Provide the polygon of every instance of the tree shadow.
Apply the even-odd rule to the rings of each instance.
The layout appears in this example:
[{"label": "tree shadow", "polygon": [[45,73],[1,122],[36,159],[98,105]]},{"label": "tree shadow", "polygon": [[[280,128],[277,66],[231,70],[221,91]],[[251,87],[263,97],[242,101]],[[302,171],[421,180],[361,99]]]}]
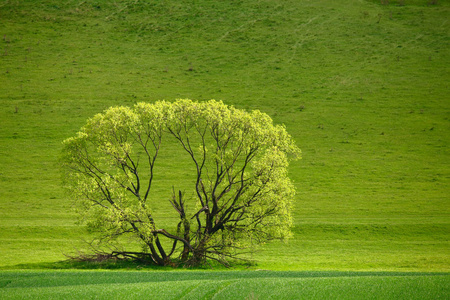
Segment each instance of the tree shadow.
[{"label": "tree shadow", "polygon": [[[189,267],[185,267],[181,265],[177,266],[159,266],[155,264],[146,264],[133,260],[115,260],[113,259],[97,261],[92,260],[88,261],[69,259],[67,260],[52,262],[26,263],[9,266],[4,266],[0,267],[0,270],[71,270],[69,269],[78,270],[156,270],[160,271],[167,270],[185,269],[194,270],[230,270],[230,269],[215,261],[207,261],[203,266]],[[257,265],[251,262],[244,262],[240,261],[234,263],[231,269],[236,270],[245,270]]]}]

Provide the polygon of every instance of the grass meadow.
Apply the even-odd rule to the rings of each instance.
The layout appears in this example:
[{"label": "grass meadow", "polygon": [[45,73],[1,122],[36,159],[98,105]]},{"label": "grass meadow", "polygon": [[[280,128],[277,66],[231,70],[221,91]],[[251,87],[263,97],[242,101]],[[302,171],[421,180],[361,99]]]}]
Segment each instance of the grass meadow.
[{"label": "grass meadow", "polygon": [[4,272],[0,285],[0,296],[4,299],[44,298],[75,299],[188,299],[266,299],[270,298],[287,299],[425,299],[444,299],[449,292],[448,281],[449,276],[444,274],[404,273],[351,272],[314,272],[228,271],[223,272],[207,271],[162,272],[158,271],[150,272],[131,271],[125,272],[95,272],[67,271],[51,272],[47,271],[33,272],[28,271],[20,272]]},{"label": "grass meadow", "polygon": [[[343,298],[353,294],[356,298],[435,299],[448,297],[450,244],[449,240],[450,226],[450,122],[449,71],[450,3],[445,0],[374,1],[366,0],[333,1],[329,0],[166,1],[46,0],[0,1],[0,270],[0,298],[72,296],[79,299],[91,295],[108,298],[109,294],[122,295],[164,294],[169,298],[294,298]],[[198,101],[215,99],[246,110],[258,109],[270,115],[276,123],[283,123],[302,150],[302,159],[290,165],[290,174],[297,188],[294,211],[294,237],[287,243],[269,243],[247,257],[255,262],[233,270],[159,271],[138,266],[82,266],[64,262],[66,255],[84,247],[83,239],[88,239],[61,187],[57,159],[64,139],[74,135],[89,117],[113,105],[131,105],[141,101],[172,100],[186,97]],[[175,217],[166,198],[171,196],[172,185],[190,176],[191,166],[177,160],[176,154],[167,151],[156,179],[161,202],[153,204],[159,216],[168,222]],[[72,270],[80,268],[120,268],[115,270]]]}]

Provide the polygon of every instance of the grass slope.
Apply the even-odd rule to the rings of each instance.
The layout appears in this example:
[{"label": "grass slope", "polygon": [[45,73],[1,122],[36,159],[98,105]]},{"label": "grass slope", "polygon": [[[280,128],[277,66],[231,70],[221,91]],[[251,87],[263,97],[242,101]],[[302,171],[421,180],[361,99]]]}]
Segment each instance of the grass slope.
[{"label": "grass slope", "polygon": [[[449,124],[448,67],[450,62],[448,17],[450,9],[448,2],[440,0],[438,5],[427,5],[428,1],[407,1],[406,5],[380,5],[378,1],[267,1],[120,1],[41,1],[5,1],[0,4],[0,246],[2,256],[0,266],[57,261],[74,248],[85,234],[75,223],[75,217],[60,187],[56,160],[64,138],[74,135],[87,118],[112,105],[131,105],[138,101],[170,100],[181,97],[202,100],[215,98],[240,108],[262,110],[272,116],[277,123],[284,123],[303,151],[303,160],[291,165],[291,175],[298,189],[294,214],[294,239],[287,245],[271,244],[252,256],[265,268],[287,270],[372,270],[449,271]],[[166,165],[159,174],[160,192],[170,194],[171,184],[190,174]],[[173,216],[161,210],[161,215],[168,218]]]},{"label": "grass slope", "polygon": [[124,298],[129,299],[156,298],[161,299],[266,299],[270,298],[285,299],[348,299],[351,294],[351,299],[445,299],[450,291],[448,283],[450,278],[449,274],[405,273],[321,272],[214,272],[120,272],[19,272],[1,272],[0,289],[0,296],[4,299],[42,298],[99,299]]}]

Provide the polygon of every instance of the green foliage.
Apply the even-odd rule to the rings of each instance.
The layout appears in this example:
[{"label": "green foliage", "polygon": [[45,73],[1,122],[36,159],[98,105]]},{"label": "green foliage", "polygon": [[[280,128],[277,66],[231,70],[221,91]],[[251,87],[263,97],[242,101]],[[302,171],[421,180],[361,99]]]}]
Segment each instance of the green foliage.
[{"label": "green foliage", "polygon": [[[194,102],[190,100],[179,100],[175,102],[137,103],[134,108],[122,107],[113,107],[90,119],[76,136],[65,140],[62,161],[66,185],[80,208],[84,218],[91,229],[100,233],[103,238],[115,239],[129,233],[140,241],[155,263],[165,265],[171,263],[170,257],[179,241],[185,245],[180,255],[182,261],[187,262],[191,254],[195,264],[202,262],[207,257],[220,258],[233,255],[232,249],[243,248],[246,243],[262,243],[272,239],[289,237],[292,224],[290,212],[295,190],[287,175],[288,157],[296,159],[300,152],[283,126],[273,124],[269,116],[258,111],[246,112],[213,100],[206,102]],[[157,174],[158,155],[163,144],[169,142],[167,136],[178,144],[180,157],[185,151],[191,159],[195,170],[190,178],[193,197],[183,197],[184,191],[174,196],[171,202],[180,217],[176,232],[170,233],[156,221],[150,206],[165,200],[152,195],[153,179]],[[162,249],[158,235],[171,239],[175,242],[169,255]],[[188,205],[196,207],[194,211],[186,211]]]}]

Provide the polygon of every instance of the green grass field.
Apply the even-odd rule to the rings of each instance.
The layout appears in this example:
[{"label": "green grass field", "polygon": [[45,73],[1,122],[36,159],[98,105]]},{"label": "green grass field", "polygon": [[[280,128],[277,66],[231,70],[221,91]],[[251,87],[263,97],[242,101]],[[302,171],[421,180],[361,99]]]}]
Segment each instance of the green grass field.
[{"label": "green grass field", "polygon": [[[411,0],[389,2],[356,0],[344,1],[319,0],[173,1],[40,0],[0,1],[0,269],[45,268],[58,262],[84,245],[81,241],[87,235],[76,223],[76,217],[62,191],[57,162],[62,140],[75,134],[88,118],[112,105],[132,105],[136,102],[188,98],[199,100],[216,99],[243,109],[258,109],[269,114],[276,123],[284,123],[302,151],[303,159],[292,164],[289,170],[298,190],[294,211],[294,238],[286,244],[270,243],[248,257],[258,262],[249,268],[288,271],[450,272],[450,266],[450,184],[450,100],[448,87],[450,58],[450,5],[448,1]],[[295,291],[302,288],[313,294],[311,287],[346,282],[342,289],[358,286],[398,287],[397,293],[413,281],[418,290],[432,286],[431,295],[448,295],[448,276],[341,276],[319,279],[297,274],[302,278],[276,279]],[[61,295],[74,292],[58,283],[50,286],[39,284],[29,290],[7,283],[32,277],[57,276],[51,273],[5,271],[0,274],[0,292],[8,297],[54,293]],[[166,164],[158,177],[160,195],[170,195],[172,183],[189,176],[189,172]],[[226,293],[241,289],[251,298],[256,279],[250,278],[240,287],[231,278],[217,284],[227,286],[217,297],[226,297]],[[194,282],[180,282],[180,290],[202,297]],[[171,205],[163,198],[159,215],[170,221],[173,216],[164,209]],[[132,290],[134,284],[151,291],[152,284],[130,282],[123,289]],[[97,291],[98,286],[84,286],[77,296]],[[269,279],[261,297],[273,290]],[[212,288],[204,293],[217,293]]]},{"label": "green grass field", "polygon": [[272,272],[262,271],[220,272],[208,271],[162,272],[100,272],[68,271],[50,272],[46,271],[34,272],[11,272],[2,272],[0,295],[3,299],[45,298],[82,299],[143,299],[267,299],[271,297],[281,299],[445,299],[450,291],[448,284],[449,274],[412,273],[340,272]]}]

